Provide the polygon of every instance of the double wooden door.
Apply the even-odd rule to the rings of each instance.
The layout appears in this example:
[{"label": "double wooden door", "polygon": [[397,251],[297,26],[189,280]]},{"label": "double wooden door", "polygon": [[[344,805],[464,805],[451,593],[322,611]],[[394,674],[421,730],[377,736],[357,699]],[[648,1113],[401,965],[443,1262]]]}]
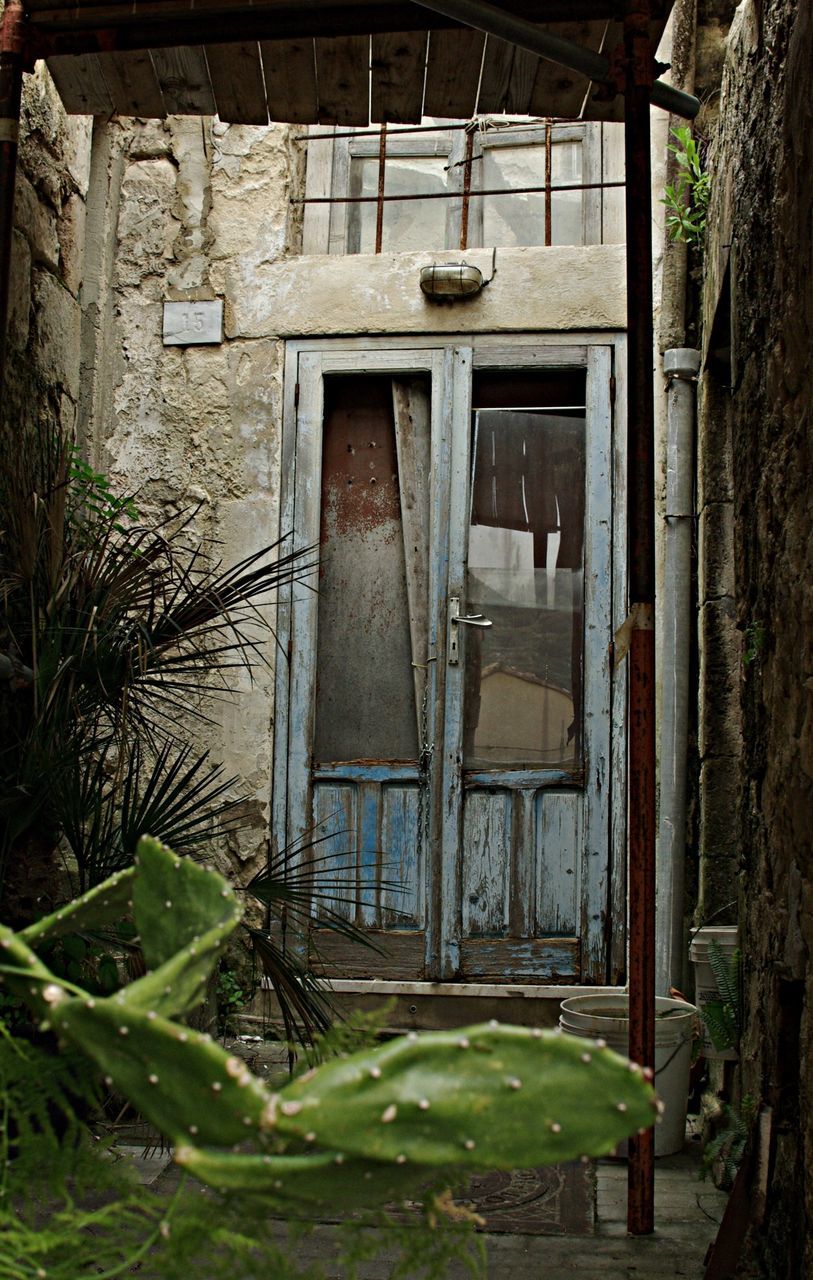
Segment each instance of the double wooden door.
[{"label": "double wooden door", "polygon": [[[612,346],[449,343],[373,350],[293,346],[288,357],[281,521],[296,545],[318,547],[318,581],[295,585],[278,610],[279,651],[275,723],[274,841],[314,866],[314,938],[322,963],[332,977],[515,983],[605,982],[625,920],[613,918],[613,850],[618,844],[623,791],[623,731],[611,665],[611,639],[621,557],[613,542],[613,506],[620,498],[613,460]],[[373,932],[382,949],[375,953],[318,927],[326,909]]]}]

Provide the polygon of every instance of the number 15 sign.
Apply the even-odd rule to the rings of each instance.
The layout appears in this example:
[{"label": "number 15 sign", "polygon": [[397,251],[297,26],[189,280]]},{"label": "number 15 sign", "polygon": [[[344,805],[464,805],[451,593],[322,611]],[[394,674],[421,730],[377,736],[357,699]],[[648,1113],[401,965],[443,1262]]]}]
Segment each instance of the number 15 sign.
[{"label": "number 15 sign", "polygon": [[220,344],[223,340],[223,300],[211,301],[181,301],[164,303],[163,320],[163,345],[183,345]]}]

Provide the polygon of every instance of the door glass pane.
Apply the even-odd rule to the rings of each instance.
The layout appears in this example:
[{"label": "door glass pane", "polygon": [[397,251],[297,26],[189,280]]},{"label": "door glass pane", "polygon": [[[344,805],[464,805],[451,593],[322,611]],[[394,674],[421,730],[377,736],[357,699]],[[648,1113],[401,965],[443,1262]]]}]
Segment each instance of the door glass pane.
[{"label": "door glass pane", "polygon": [[[442,199],[423,200],[385,201],[384,206],[382,236],[382,250],[388,252],[401,252],[442,249],[446,247],[447,200]],[[385,163],[385,195],[423,195],[445,191],[447,186],[447,156],[387,156]],[[377,205],[373,202],[349,205],[347,252],[352,253],[374,253]],[[350,196],[378,196],[379,159],[375,157],[352,157],[350,163]]]},{"label": "door glass pane", "polygon": [[464,764],[470,768],[579,768],[582,749],[583,562],[584,546],[585,426],[584,407],[554,406],[547,408],[481,408],[474,413],[472,494],[467,575],[467,613],[483,613],[494,623],[490,629],[465,628]]},{"label": "door glass pane", "polygon": [[[545,197],[544,192],[517,194],[483,197],[483,243],[488,246],[506,247],[545,245]],[[526,144],[515,146],[491,146],[483,149],[482,188],[487,189],[545,187],[545,148],[543,144]],[[579,244],[583,241],[582,218],[582,191],[551,192],[551,244]],[[551,186],[580,182],[582,178],[582,150],[580,142],[554,142],[551,149]]]},{"label": "door glass pane", "polygon": [[323,456],[317,656],[316,718],[314,752],[316,763],[352,760],[413,760],[417,758],[417,728],[397,456],[394,428],[392,379],[385,377],[326,378]]}]

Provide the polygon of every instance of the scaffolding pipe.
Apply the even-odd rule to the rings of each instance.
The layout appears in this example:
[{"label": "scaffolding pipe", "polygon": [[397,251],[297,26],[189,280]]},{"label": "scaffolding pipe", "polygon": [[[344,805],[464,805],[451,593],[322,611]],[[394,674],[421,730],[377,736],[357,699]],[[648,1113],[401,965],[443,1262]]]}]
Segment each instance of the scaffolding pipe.
[{"label": "scaffolding pipe", "polygon": [[700,366],[700,351],[676,347],[664,353],[664,372],[668,380],[664,589],[661,611],[663,642],[662,710],[660,732],[660,807],[657,857],[656,990],[666,996],[671,985],[681,987],[684,955],[683,916],[686,806],[686,767],[689,697],[689,663],[691,600],[691,557],[693,525],[695,382]]},{"label": "scaffolding pipe", "polygon": [[[415,0],[421,6],[508,42],[603,84],[612,84],[612,64],[607,56],[557,36],[484,0]],[[683,118],[694,119],[700,108],[699,99],[650,76],[648,102]],[[653,61],[648,43],[648,60]]]},{"label": "scaffolding pipe", "polygon": [[9,311],[10,275],[13,229],[13,218],[22,80],[25,54],[24,43],[24,11],[20,0],[8,0],[0,22],[0,395],[4,385],[6,343]]},{"label": "scaffolding pipe", "polygon": [[[626,246],[629,408],[628,419],[628,537],[630,624],[628,865],[630,1058],[645,1068],[654,1069],[655,1008],[655,666],[654,418],[650,116],[652,65],[649,42],[649,0],[626,0],[624,22],[626,65],[625,120],[626,202]],[[629,1140],[627,1226],[632,1235],[648,1234],[654,1230],[654,1134],[651,1128]]]}]

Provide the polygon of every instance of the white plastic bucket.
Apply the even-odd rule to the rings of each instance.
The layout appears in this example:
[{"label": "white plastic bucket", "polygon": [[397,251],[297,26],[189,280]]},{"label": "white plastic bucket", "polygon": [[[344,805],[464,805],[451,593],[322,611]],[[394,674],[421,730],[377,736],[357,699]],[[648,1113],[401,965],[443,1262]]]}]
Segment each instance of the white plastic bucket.
[{"label": "white plastic bucket", "polygon": [[[655,1128],[655,1157],[664,1156],[681,1151],[684,1145],[692,1042],[695,1036],[697,1009],[685,1002],[665,997],[657,997],[655,1028],[655,1087],[665,1107],[661,1123]],[[624,994],[617,995],[575,996],[561,1002],[560,1023],[562,1030],[581,1038],[602,1039],[615,1051],[627,1056],[629,1039],[629,997]],[[625,1143],[619,1150],[620,1155],[625,1153]]]},{"label": "white plastic bucket", "polygon": [[719,1049],[715,1047],[703,1018],[704,1009],[709,1005],[720,1005],[720,994],[710,961],[710,946],[713,941],[717,943],[727,963],[730,964],[738,945],[738,926],[705,926],[695,931],[690,943],[690,958],[694,965],[695,985],[695,1000],[701,1017],[703,1038],[701,1051],[706,1058],[721,1060],[736,1060],[738,1056],[736,1048]]}]

